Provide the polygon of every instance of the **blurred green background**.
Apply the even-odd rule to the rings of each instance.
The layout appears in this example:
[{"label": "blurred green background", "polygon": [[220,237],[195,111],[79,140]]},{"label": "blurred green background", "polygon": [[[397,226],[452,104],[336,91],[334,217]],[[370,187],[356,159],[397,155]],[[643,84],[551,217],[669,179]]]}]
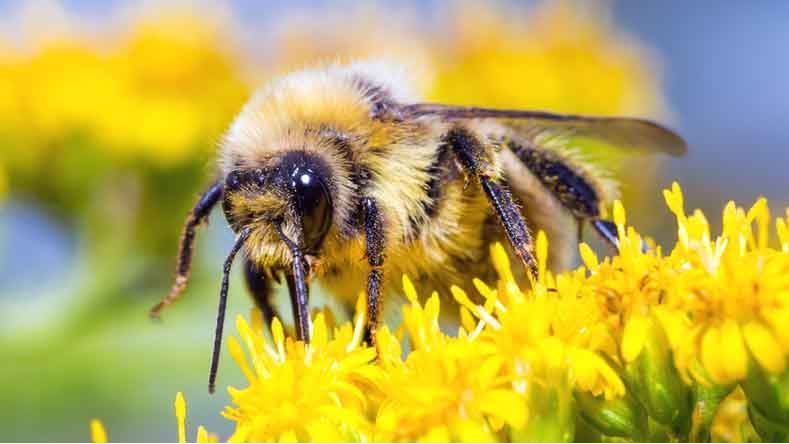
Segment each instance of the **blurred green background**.
[{"label": "blurred green background", "polygon": [[[523,2],[330,2],[218,1],[194,3],[104,1],[0,1],[0,382],[0,441],[85,441],[90,418],[102,418],[112,441],[159,441],[176,439],[172,403],[176,391],[186,392],[191,429],[202,423],[220,436],[228,436],[231,425],[217,414],[229,399],[223,390],[211,398],[205,388],[221,265],[232,237],[219,211],[199,237],[193,279],[185,298],[163,314],[163,323],[150,322],[145,311],[166,293],[172,279],[177,242],[186,212],[214,174],[213,160],[218,139],[251,90],[270,77],[319,61],[371,57],[400,61],[419,73],[421,90],[428,99],[452,103],[650,117],[669,123],[688,138],[692,151],[685,159],[628,158],[590,146],[581,147],[623,178],[623,196],[631,222],[660,242],[672,241],[674,225],[658,191],[677,179],[683,185],[689,204],[715,216],[729,198],[745,203],[765,194],[776,209],[789,206],[788,152],[789,61],[778,56],[782,44],[789,43],[789,5],[775,1],[735,6],[707,2]],[[231,285],[228,319],[252,306],[237,275]],[[224,358],[219,385],[241,384],[241,374]]]}]

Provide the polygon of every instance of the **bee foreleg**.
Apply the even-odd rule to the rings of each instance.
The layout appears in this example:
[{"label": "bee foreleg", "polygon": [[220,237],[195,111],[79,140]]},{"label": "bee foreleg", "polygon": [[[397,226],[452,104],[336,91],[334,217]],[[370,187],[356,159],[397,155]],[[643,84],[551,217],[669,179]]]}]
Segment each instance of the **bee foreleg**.
[{"label": "bee foreleg", "polygon": [[532,241],[524,219],[507,188],[501,183],[492,177],[486,162],[490,155],[482,141],[465,128],[457,127],[448,132],[442,139],[449,146],[467,175],[477,178],[507,235],[508,240],[524,264],[536,278],[538,269],[536,261],[532,253]]},{"label": "bee foreleg", "polygon": [[366,255],[371,269],[368,275],[367,286],[367,319],[365,331],[365,341],[369,344],[375,344],[375,333],[379,323],[382,310],[381,289],[383,277],[384,247],[384,236],[383,219],[375,201],[368,197],[362,200],[362,206],[364,217],[364,222],[366,249]]},{"label": "bee foreleg", "polygon": [[162,309],[177,300],[187,285],[191,268],[196,230],[198,226],[207,220],[210,213],[223,194],[223,181],[217,181],[206,190],[195,205],[189,212],[180,243],[175,281],[168,295],[166,296],[150,310],[150,315],[155,318],[159,316]]}]

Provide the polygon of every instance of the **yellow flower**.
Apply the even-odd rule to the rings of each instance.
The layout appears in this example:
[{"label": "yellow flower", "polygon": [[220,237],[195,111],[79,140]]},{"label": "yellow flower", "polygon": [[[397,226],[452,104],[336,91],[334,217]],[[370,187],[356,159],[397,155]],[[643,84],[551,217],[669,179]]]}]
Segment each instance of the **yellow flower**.
[{"label": "yellow flower", "polygon": [[231,354],[247,378],[249,385],[242,389],[228,388],[233,404],[225,408],[222,415],[236,423],[236,429],[228,441],[350,441],[369,440],[372,428],[367,416],[370,402],[368,392],[375,389],[380,379],[380,370],[373,365],[375,350],[360,343],[364,315],[358,315],[354,326],[346,324],[338,328],[330,336],[323,314],[317,314],[312,326],[312,337],[309,345],[285,337],[281,323],[275,319],[271,326],[273,344],[265,340],[259,312],[254,311],[251,326],[240,315],[236,321],[237,329],[249,355],[249,362],[235,338],[229,338],[228,345]]},{"label": "yellow flower", "polygon": [[540,277],[532,292],[524,292],[512,281],[509,260],[503,247],[498,243],[492,247],[493,260],[503,279],[496,290],[492,290],[482,283],[477,281],[478,287],[487,300],[485,305],[474,305],[461,289],[453,288],[454,297],[485,326],[479,338],[489,344],[495,355],[505,360],[507,371],[517,387],[524,391],[531,383],[547,386],[569,375],[572,385],[581,390],[612,399],[624,394],[625,388],[621,379],[601,355],[615,351],[613,339],[605,325],[596,300],[582,291],[582,269],[555,277],[545,269],[548,248],[544,232],[537,235],[536,253],[540,268]]},{"label": "yellow flower", "polygon": [[505,425],[520,429],[526,424],[528,411],[525,398],[516,393],[503,371],[504,359],[489,353],[482,342],[462,330],[456,337],[446,335],[439,330],[438,319],[440,304],[437,294],[432,294],[423,307],[419,302],[415,289],[408,278],[404,276],[403,281],[405,293],[411,303],[403,308],[404,327],[412,349],[404,361],[401,357],[400,341],[385,328],[377,335],[381,350],[380,362],[385,374],[381,386],[383,397],[376,419],[376,440],[391,441],[497,441],[505,438],[501,429]]},{"label": "yellow flower", "polygon": [[[678,221],[679,242],[669,258],[680,274],[665,301],[667,306],[684,313],[685,321],[676,324],[676,328],[684,328],[683,334],[674,335],[677,340],[674,345],[680,355],[696,357],[712,382],[723,384],[741,380],[746,376],[750,359],[772,374],[784,372],[789,351],[789,335],[784,327],[789,320],[789,253],[768,248],[770,215],[766,200],[761,199],[747,212],[730,201],[723,213],[722,234],[713,240],[705,217],[698,211],[689,217],[684,212],[682,194],[676,182],[670,191],[665,192],[666,200]],[[754,223],[757,227],[755,234],[753,228]],[[780,222],[777,226],[780,236]]]}]

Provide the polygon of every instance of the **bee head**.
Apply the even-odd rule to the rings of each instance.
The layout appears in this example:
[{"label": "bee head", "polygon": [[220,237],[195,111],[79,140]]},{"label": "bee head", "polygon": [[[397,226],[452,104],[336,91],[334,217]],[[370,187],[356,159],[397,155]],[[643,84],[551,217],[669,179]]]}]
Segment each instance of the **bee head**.
[{"label": "bee head", "polygon": [[283,233],[309,255],[318,252],[332,224],[333,204],[329,169],[320,158],[302,151],[291,151],[269,162],[270,166],[263,168],[233,170],[225,177],[223,209],[229,223],[236,233],[247,226],[268,242],[278,242]]}]

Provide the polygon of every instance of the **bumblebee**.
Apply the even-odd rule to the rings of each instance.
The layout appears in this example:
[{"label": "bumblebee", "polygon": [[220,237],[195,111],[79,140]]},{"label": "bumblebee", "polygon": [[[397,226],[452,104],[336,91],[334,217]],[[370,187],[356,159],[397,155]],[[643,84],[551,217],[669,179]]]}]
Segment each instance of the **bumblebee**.
[{"label": "bumblebee", "polygon": [[274,282],[284,275],[290,294],[297,338],[309,342],[308,284],[315,281],[351,306],[361,290],[367,293],[367,339],[373,340],[386,296],[404,272],[420,285],[441,291],[452,285],[466,285],[471,276],[491,278],[488,244],[499,239],[510,246],[510,254],[525,265],[524,273],[537,274],[530,233],[542,228],[551,240],[550,267],[566,267],[577,234],[588,224],[614,247],[618,239],[615,226],[602,215],[616,195],[616,183],[569,148],[570,136],[594,139],[625,149],[683,155],[687,145],[678,135],[655,123],[640,119],[567,115],[538,111],[506,110],[422,103],[411,93],[401,71],[382,64],[358,63],[349,65],[336,64],[289,74],[255,93],[230,126],[219,147],[218,179],[204,192],[188,215],[181,241],[174,284],[169,294],[150,311],[155,316],[180,296],[188,283],[197,226],[206,221],[212,209],[219,203],[236,238],[224,264],[208,390],[214,392],[231,266],[237,253],[243,252],[246,282],[254,300],[268,322],[277,315],[270,299]]}]

